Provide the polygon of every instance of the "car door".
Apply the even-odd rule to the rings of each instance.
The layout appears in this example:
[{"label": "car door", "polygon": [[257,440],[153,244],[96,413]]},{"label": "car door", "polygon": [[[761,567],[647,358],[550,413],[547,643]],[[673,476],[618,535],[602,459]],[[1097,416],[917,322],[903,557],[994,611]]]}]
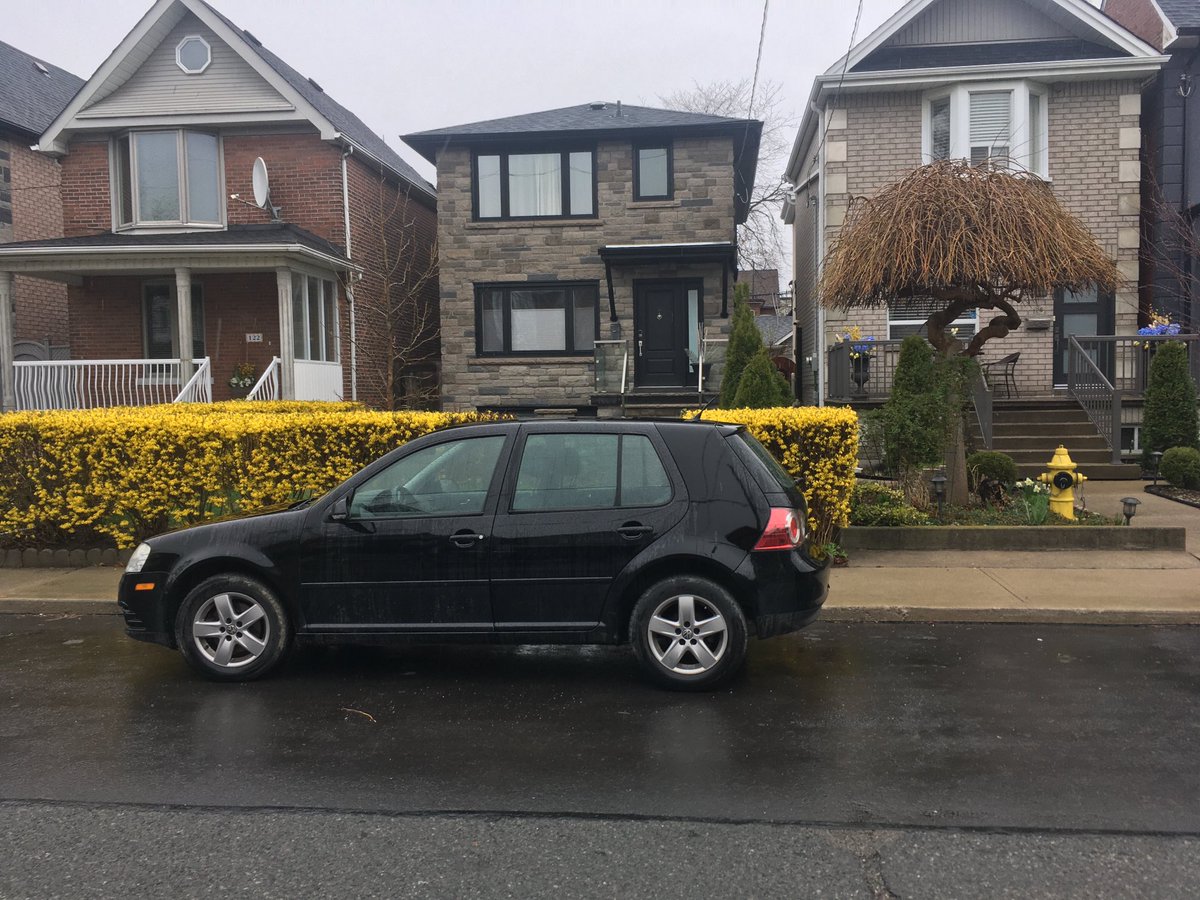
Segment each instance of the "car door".
[{"label": "car door", "polygon": [[685,489],[654,427],[630,423],[622,428],[582,423],[548,423],[524,426],[502,493],[493,528],[491,568],[493,609],[497,631],[582,631],[598,626],[611,582],[634,558],[681,519],[687,504]]},{"label": "car door", "polygon": [[405,632],[491,631],[492,616],[489,592],[488,547],[499,482],[512,430],[452,437],[426,444],[368,475],[340,503],[319,512],[306,526],[300,561],[302,613],[308,630]]}]

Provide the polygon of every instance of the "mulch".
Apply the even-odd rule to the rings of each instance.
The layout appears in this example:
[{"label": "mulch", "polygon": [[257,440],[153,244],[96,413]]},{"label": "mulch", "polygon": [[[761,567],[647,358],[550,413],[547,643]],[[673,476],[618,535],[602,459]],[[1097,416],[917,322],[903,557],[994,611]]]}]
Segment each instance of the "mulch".
[{"label": "mulch", "polygon": [[1200,491],[1196,490],[1165,485],[1148,485],[1144,487],[1145,492],[1194,507],[1200,509]]}]

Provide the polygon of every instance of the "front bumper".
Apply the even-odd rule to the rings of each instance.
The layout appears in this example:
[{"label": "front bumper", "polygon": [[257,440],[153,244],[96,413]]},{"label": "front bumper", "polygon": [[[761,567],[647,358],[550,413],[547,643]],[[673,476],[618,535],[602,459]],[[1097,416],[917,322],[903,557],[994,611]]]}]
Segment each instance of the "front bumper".
[{"label": "front bumper", "polygon": [[[172,630],[166,619],[164,596],[167,574],[143,571],[139,573],[124,573],[119,586],[117,602],[125,621],[126,634],[135,639],[170,646],[174,645]],[[138,590],[137,585],[153,584],[153,589]]]},{"label": "front bumper", "polygon": [[751,552],[738,570],[738,574],[750,581],[754,588],[753,620],[756,636],[764,638],[795,631],[808,625],[816,619],[828,594],[829,565],[810,560],[801,550]]}]

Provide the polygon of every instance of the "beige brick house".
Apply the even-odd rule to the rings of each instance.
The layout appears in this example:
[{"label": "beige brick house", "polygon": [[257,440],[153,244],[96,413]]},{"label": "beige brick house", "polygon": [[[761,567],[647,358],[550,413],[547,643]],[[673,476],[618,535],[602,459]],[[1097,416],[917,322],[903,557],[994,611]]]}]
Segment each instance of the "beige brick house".
[{"label": "beige brick house", "polygon": [[[1049,181],[1060,200],[1081,218],[1118,265],[1127,283],[1113,295],[1057,295],[1022,306],[1023,326],[1005,339],[988,343],[983,362],[1018,352],[1014,387],[1021,397],[1050,397],[1066,388],[1070,336],[1132,335],[1139,326],[1138,281],[1141,86],[1165,62],[1158,52],[1083,0],[913,0],[816,79],[786,172],[795,190],[784,217],[793,226],[797,325],[802,339],[797,354],[806,403],[886,398],[897,345],[886,345],[877,352],[868,384],[849,398],[836,338],[855,325],[878,341],[896,341],[919,331],[932,309],[918,300],[847,314],[820,309],[815,295],[822,259],[843,222],[852,196],[869,196],[911,168],[943,157],[1001,161]],[[1110,380],[1121,378],[1122,359],[1104,360]],[[979,320],[974,315],[959,320],[960,335],[973,333]],[[1101,356],[1118,353],[1121,348],[1105,344]],[[1136,428],[1126,428],[1125,441],[1136,442]]]},{"label": "beige brick house", "polygon": [[597,102],[583,105],[407,135],[404,140],[437,166],[443,404],[449,409],[494,409],[521,413],[545,408],[601,415],[631,397],[664,403],[705,393],[716,378],[703,370],[725,328],[736,269],[736,225],[745,219],[749,186],[753,184],[761,122]]}]

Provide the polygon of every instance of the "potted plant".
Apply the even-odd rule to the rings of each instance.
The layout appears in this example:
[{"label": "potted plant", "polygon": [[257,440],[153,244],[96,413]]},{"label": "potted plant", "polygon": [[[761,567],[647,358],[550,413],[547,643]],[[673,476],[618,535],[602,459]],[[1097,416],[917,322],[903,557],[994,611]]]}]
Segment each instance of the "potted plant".
[{"label": "potted plant", "polygon": [[849,347],[849,355],[851,366],[851,378],[855,385],[854,395],[859,397],[868,395],[865,386],[870,376],[870,360],[873,354],[875,340],[874,336],[863,336],[860,326],[854,325],[845,334],[835,334],[836,343],[847,343]]},{"label": "potted plant", "polygon": [[235,397],[245,397],[257,381],[258,375],[256,368],[248,362],[244,362],[235,367],[229,380],[229,384]]}]

